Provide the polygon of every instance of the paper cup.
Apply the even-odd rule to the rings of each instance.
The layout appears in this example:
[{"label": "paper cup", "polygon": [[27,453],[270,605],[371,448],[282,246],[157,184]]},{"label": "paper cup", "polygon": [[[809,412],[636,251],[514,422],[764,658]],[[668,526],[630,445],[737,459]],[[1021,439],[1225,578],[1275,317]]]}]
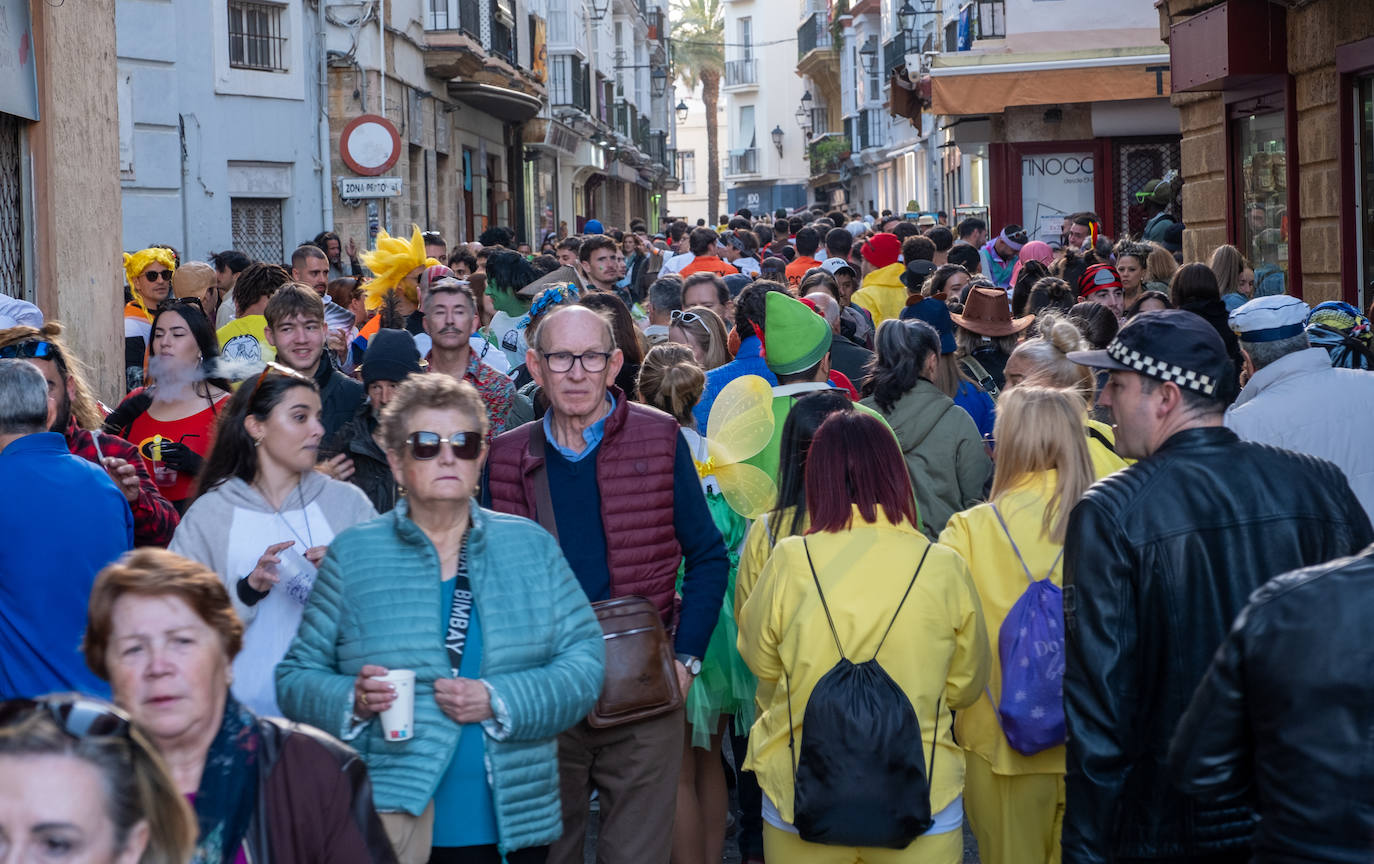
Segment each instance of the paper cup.
[{"label": "paper cup", "polygon": [[380,713],[381,721],[385,740],[396,742],[405,741],[414,737],[413,722],[416,672],[412,670],[393,669],[385,676],[373,676],[373,680],[383,681],[391,684],[395,687],[396,697],[391,707]]}]

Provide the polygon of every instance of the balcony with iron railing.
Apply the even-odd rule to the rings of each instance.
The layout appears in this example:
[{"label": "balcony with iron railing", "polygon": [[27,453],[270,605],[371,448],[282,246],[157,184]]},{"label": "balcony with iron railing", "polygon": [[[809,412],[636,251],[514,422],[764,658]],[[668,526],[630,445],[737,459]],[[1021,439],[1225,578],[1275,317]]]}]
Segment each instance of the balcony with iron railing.
[{"label": "balcony with iron railing", "polygon": [[798,54],[797,73],[814,81],[820,89],[833,92],[833,96],[838,99],[839,93],[838,86],[840,74],[839,53],[825,12],[812,12],[797,29]]},{"label": "balcony with iron railing", "polygon": [[885,136],[882,121],[883,111],[876,109],[865,109],[846,121],[851,141],[855,143],[855,149],[860,151],[875,147],[879,147],[885,144]]},{"label": "balcony with iron railing", "polygon": [[759,152],[757,147],[745,149],[729,151],[726,169],[727,176],[753,175],[758,173]]},{"label": "balcony with iron railing", "polygon": [[726,61],[723,85],[727,87],[741,87],[756,86],[758,82],[757,71],[757,60],[753,58]]},{"label": "balcony with iron railing", "polygon": [[490,49],[491,53],[506,60],[513,66],[517,65],[516,39],[513,25],[503,20],[496,10],[495,4],[493,2],[490,27],[491,39]]},{"label": "balcony with iron railing", "polygon": [[550,58],[550,75],[549,100],[551,105],[576,108],[588,114],[591,113],[590,69],[581,59],[574,55],[556,55]]},{"label": "balcony with iron railing", "polygon": [[905,65],[908,48],[904,32],[898,32],[895,37],[883,44],[883,69],[884,75],[888,75],[895,69]]},{"label": "balcony with iron railing", "polygon": [[812,12],[797,29],[798,57],[799,64],[811,51],[819,50],[830,52],[833,48],[832,38],[826,15],[820,12]]},{"label": "balcony with iron railing", "polygon": [[831,173],[837,173],[845,160],[850,156],[852,149],[851,140],[848,135],[840,133],[821,135],[812,140],[808,146],[808,154],[811,176],[816,177]]}]

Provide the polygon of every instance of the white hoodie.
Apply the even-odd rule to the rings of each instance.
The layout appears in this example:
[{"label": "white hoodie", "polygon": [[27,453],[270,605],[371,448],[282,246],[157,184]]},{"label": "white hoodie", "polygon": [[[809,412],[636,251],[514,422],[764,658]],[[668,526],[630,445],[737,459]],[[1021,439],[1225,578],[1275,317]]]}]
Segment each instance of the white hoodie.
[{"label": "white hoodie", "polygon": [[[309,546],[326,546],[345,529],[378,515],[361,489],[310,470],[288,496],[280,512],[274,510],[255,487],[234,476],[198,498],[186,512],[174,534],[169,550],[214,569],[225,585],[236,611],[246,626],[242,650],[233,662],[233,696],[261,716],[281,716],[275,693],[274,670],[294,638],[314,581],[313,567],[297,567]],[[237,582],[252,572],[267,547],[290,539],[296,543],[280,556],[279,580],[266,597],[253,606],[242,604],[237,592]]]}]

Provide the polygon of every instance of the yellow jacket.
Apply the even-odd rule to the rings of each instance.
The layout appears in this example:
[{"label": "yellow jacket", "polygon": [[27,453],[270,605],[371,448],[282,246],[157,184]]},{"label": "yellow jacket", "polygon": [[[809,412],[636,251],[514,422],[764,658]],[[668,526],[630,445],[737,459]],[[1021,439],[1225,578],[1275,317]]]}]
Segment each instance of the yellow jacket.
[{"label": "yellow jacket", "polygon": [[789,747],[788,677],[790,681],[792,727],[800,743],[804,711],[816,682],[840,660],[806,559],[808,548],[847,657],[857,663],[871,659],[924,552],[931,549],[881,653],[881,665],[910,699],[922,729],[922,750],[927,756],[938,732],[938,744],[930,787],[931,811],[938,812],[963,792],[964,758],[951,733],[950,712],[970,706],[984,689],[991,659],[980,605],[965,563],[948,549],[932,545],[914,526],[864,522],[855,508],[850,530],[780,540],[741,611],[738,642],[739,652],[761,682],[773,685],[772,696],[752,726],[746,767],[755,771],[761,787],[787,822],[793,821],[793,772]]},{"label": "yellow jacket", "polygon": [[[988,687],[994,700],[1001,698],[1001,672],[998,650],[998,634],[1012,606],[1020,599],[1029,582],[990,504],[985,503],[951,516],[939,538],[939,544],[957,553],[967,564],[984,613],[992,655],[991,673]],[[957,715],[954,727],[961,746],[985,759],[996,775],[1061,774],[1065,773],[1065,747],[1061,745],[1027,757],[1010,748],[988,694],[981,691],[975,704]],[[1062,559],[1056,562],[1062,547],[1041,533],[1041,521],[1057,480],[1057,472],[1050,471],[1033,478],[1001,497],[996,505],[1034,578],[1041,579],[1054,564],[1052,583],[1062,587]]]},{"label": "yellow jacket", "polygon": [[[1115,449],[1113,426],[1088,418],[1088,448],[1096,478],[1100,479],[1133,463],[1134,460],[1128,460],[1116,454]],[[1108,447],[1093,433],[1094,431],[1111,443],[1112,447]]]},{"label": "yellow jacket", "polygon": [[[739,621],[744,604],[756,587],[777,540],[782,539],[778,534],[790,525],[794,507],[786,507],[780,514],[781,518],[775,523],[771,511],[764,514],[752,523],[744,541],[737,569],[734,602],[735,622]],[[757,681],[755,701],[757,709],[761,710],[772,700],[773,682]],[[797,529],[803,534],[809,527],[809,518],[804,517]]]},{"label": "yellow jacket", "polygon": [[875,327],[884,320],[898,318],[908,296],[907,287],[901,282],[900,277],[905,271],[905,264],[898,262],[871,272],[863,278],[861,288],[852,295],[851,302],[868,310],[872,317]]}]

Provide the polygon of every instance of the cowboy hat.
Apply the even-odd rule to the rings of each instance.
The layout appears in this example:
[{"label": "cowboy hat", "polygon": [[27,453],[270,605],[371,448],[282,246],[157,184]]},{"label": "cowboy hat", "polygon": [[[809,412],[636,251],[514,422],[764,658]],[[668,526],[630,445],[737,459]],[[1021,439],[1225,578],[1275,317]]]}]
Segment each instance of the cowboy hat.
[{"label": "cowboy hat", "polygon": [[974,333],[991,338],[996,338],[1016,334],[1027,328],[1036,316],[1032,314],[1012,319],[1009,311],[1006,292],[995,288],[974,287],[966,296],[963,314],[950,314],[955,324]]}]

